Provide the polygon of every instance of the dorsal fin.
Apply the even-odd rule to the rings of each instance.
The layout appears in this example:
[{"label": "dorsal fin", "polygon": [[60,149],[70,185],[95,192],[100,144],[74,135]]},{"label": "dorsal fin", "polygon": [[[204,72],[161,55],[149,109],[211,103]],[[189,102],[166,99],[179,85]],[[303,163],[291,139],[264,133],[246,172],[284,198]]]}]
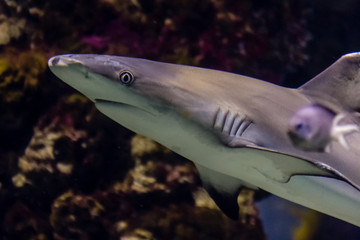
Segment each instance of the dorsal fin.
[{"label": "dorsal fin", "polygon": [[344,55],[329,67],[315,77],[311,80],[300,87],[299,90],[310,97],[329,100],[336,103],[349,110],[357,111],[360,110],[360,52],[357,52]]}]

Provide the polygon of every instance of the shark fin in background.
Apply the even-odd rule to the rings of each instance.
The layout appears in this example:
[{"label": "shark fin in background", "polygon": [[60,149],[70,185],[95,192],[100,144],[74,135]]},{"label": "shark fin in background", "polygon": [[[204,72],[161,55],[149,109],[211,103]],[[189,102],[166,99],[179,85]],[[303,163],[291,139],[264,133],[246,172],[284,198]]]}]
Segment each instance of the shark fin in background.
[{"label": "shark fin in background", "polygon": [[351,53],[343,56],[338,60],[326,69],[311,80],[300,87],[299,90],[316,101],[318,100],[322,101],[331,101],[341,105],[349,110],[357,111],[360,110],[360,53]]},{"label": "shark fin in background", "polygon": [[[240,180],[236,178],[218,172],[200,165],[196,164],[198,170],[204,187],[208,193],[225,215],[234,220],[237,220],[239,217],[239,207],[237,199],[242,187],[249,187],[249,186]],[[256,187],[250,186],[252,188],[258,189]]]}]

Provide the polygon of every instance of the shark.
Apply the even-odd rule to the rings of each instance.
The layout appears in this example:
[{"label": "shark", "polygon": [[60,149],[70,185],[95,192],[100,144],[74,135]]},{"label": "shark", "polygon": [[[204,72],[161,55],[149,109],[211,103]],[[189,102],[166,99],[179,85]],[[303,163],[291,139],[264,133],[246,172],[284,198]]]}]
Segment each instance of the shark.
[{"label": "shark", "polygon": [[[325,106],[334,116],[339,115],[344,116],[336,122],[338,129],[351,129],[359,125],[359,118],[356,113],[360,108],[360,77],[359,71],[360,53],[352,53],[343,56],[324,71],[299,88],[293,89],[283,87],[253,78],[237,74],[191,66],[160,62],[138,58],[92,54],[68,54],[55,56],[49,59],[48,64],[51,71],[60,79],[92,100],[98,110],[121,125],[137,133],[151,138],[194,163],[198,170],[204,187],[222,211],[231,218],[237,219],[239,215],[237,197],[242,188],[260,189],[288,200],[343,220],[360,227],[360,132],[356,131],[337,132],[342,141],[331,141],[331,146],[328,151],[307,151],[294,145],[288,134],[289,122],[298,111],[306,106],[317,105]],[[346,140],[346,148],[342,143]]]}]

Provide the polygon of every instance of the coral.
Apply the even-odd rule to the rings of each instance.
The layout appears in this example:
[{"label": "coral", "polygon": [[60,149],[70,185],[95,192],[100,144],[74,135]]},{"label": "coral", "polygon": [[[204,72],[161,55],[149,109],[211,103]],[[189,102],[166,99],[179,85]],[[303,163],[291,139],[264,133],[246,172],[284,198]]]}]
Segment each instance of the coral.
[{"label": "coral", "polygon": [[39,84],[39,76],[45,72],[47,65],[47,59],[42,53],[31,51],[19,53],[15,52],[14,53],[10,52],[0,55],[0,100],[9,103],[18,102],[22,100],[29,91],[35,91]]},{"label": "coral", "polygon": [[7,18],[3,15],[0,15],[0,45],[4,45],[8,44],[11,40],[12,38],[17,39],[21,36],[23,31],[24,31],[26,25],[26,21],[24,18],[20,19],[12,18]]},{"label": "coral", "polygon": [[[135,162],[134,168],[130,171],[125,179],[125,182],[123,191],[130,192],[144,193],[159,190],[169,193],[175,190],[176,187],[188,185],[193,187],[197,185],[199,181],[197,177],[197,172],[194,166],[187,161],[180,161],[176,159],[177,157],[167,149],[148,138],[136,134],[131,141],[131,152]],[[191,193],[191,187],[188,192]],[[161,159],[166,159],[162,161]]]},{"label": "coral", "polygon": [[[44,42],[71,51],[92,51],[122,55],[128,55],[215,68],[230,71],[241,71],[246,74],[266,78],[275,82],[281,80],[277,69],[285,67],[290,69],[305,64],[307,60],[306,48],[310,39],[310,34],[307,30],[308,9],[298,8],[297,3],[271,1],[271,5],[248,1],[227,1],[203,0],[195,2],[178,0],[170,2],[162,0],[156,1],[137,1],[93,0],[88,2],[78,1],[67,1],[60,5],[55,1],[48,1],[47,5],[42,2],[31,1],[22,3],[2,4],[8,13],[6,17],[18,22],[27,17],[25,36],[34,47]],[[256,66],[256,60],[262,60],[262,67]],[[244,68],[244,62],[251,65],[252,69]],[[97,9],[95,16],[91,9]],[[265,65],[270,58],[271,64]],[[77,14],[69,14],[70,10]],[[87,7],[82,8],[84,2]]]},{"label": "coral", "polygon": [[6,230],[9,234],[7,235],[8,239],[25,239],[42,240],[46,240],[51,239],[51,231],[50,227],[46,218],[42,212],[37,212],[31,209],[25,205],[21,203],[17,202],[7,211],[5,218]]},{"label": "coral", "polygon": [[[70,187],[84,191],[92,191],[97,188],[97,184],[104,184],[108,181],[121,178],[122,167],[128,166],[127,161],[122,161],[116,160],[116,157],[126,156],[123,154],[116,156],[116,152],[112,152],[112,156],[116,162],[109,164],[112,159],[104,160],[104,158],[107,154],[100,152],[105,151],[107,145],[98,146],[110,132],[100,128],[93,128],[99,120],[100,115],[89,101],[80,95],[73,95],[64,99],[39,121],[38,125],[34,129],[34,134],[29,144],[25,150],[25,154],[18,159],[18,173],[14,174],[12,179],[14,186],[16,186],[20,196],[24,196],[29,204],[49,204],[56,195]],[[95,176],[102,175],[102,171],[107,171],[108,174],[107,178],[96,179]],[[32,191],[31,198],[25,195]],[[36,199],[41,195],[42,197],[41,201]],[[94,177],[88,180],[88,176]],[[116,166],[119,168],[111,169]]]},{"label": "coral", "polygon": [[[82,96],[76,94],[62,99],[53,109],[43,116],[35,127],[33,136],[25,150],[25,154],[18,158],[18,170],[14,171],[11,180],[13,187],[9,186],[9,180],[4,186],[6,192],[12,189],[17,200],[21,202],[21,205],[34,211],[46,211],[53,204],[53,212],[58,217],[55,198],[69,189],[87,193],[103,187],[109,186],[116,180],[122,179],[129,166],[129,158],[126,154],[126,145],[120,137],[115,143],[101,144],[106,139],[115,139],[123,129],[108,120],[97,112],[91,102]],[[15,228],[8,228],[6,233],[10,236],[20,234],[28,230],[22,230],[17,233]],[[74,203],[77,207],[79,196],[63,205]],[[21,218],[20,225],[28,225],[26,218]],[[116,144],[122,144],[125,148],[116,150]],[[42,236],[40,231],[34,226],[34,233]],[[20,207],[9,202],[8,204],[15,209]],[[6,201],[11,201],[11,196],[3,196]],[[92,199],[92,196],[78,195],[88,199]],[[97,128],[98,124],[105,124],[103,128]],[[46,222],[47,215],[39,219]],[[58,220],[62,222],[60,216],[53,221]],[[82,222],[86,218],[79,218]],[[62,197],[58,201],[63,202]],[[109,147],[113,151],[108,151]],[[106,173],[106,177],[101,177]]]},{"label": "coral", "polygon": [[121,236],[132,237],[141,229],[147,233],[153,233],[151,234],[146,234],[147,239],[151,237],[154,239],[210,239],[264,239],[264,233],[257,227],[250,229],[245,229],[241,223],[231,221],[219,211],[214,211],[207,208],[195,208],[190,205],[180,204],[179,206],[171,205],[167,208],[156,208],[144,213],[136,218],[131,219],[126,225],[126,227],[121,229]]},{"label": "coral", "polygon": [[90,196],[77,195],[70,191],[65,193],[56,199],[53,204],[50,219],[51,224],[55,232],[55,239],[107,239],[107,232],[101,223],[101,219],[104,212],[104,207],[97,200]]},{"label": "coral", "polygon": [[246,189],[242,189],[242,190],[237,198],[240,210],[239,216],[240,214],[240,220],[244,225],[251,226],[257,226],[261,225],[259,218],[258,212],[255,206],[255,192],[252,190]]},{"label": "coral", "polygon": [[[32,50],[27,50],[23,51],[7,46],[0,54],[0,136],[7,136],[0,138],[0,155],[5,152],[7,156],[22,153],[32,134],[33,125],[38,121],[38,117],[46,111],[46,107],[52,104],[57,95],[54,91],[56,87],[44,78],[47,67],[47,56],[43,52]],[[7,173],[12,175],[12,171]]]},{"label": "coral", "polygon": [[[90,36],[83,42],[97,49],[121,55],[128,55],[202,66],[231,71],[240,71],[246,74],[265,78],[277,83],[281,80],[276,71],[279,67],[292,69],[297,66],[301,66],[307,62],[307,56],[305,52],[307,45],[311,38],[306,26],[309,13],[306,9],[299,9],[296,4],[285,2],[272,2],[272,4],[259,4],[247,1],[212,1],[204,0],[195,2],[183,1],[107,1],[103,0],[106,4],[111,4],[121,15],[98,32],[95,37]],[[244,61],[249,65],[253,66],[251,70],[244,68]],[[262,64],[261,68],[255,63],[260,60]],[[269,66],[265,65],[268,59],[272,60]],[[275,48],[282,52],[271,51]],[[282,20],[283,25],[276,24]]]},{"label": "coral", "polygon": [[152,236],[154,235],[150,232],[142,229],[136,229],[131,233],[129,233],[124,236],[122,236],[121,235],[120,240],[140,240],[138,239],[145,240],[151,240],[156,239]]}]

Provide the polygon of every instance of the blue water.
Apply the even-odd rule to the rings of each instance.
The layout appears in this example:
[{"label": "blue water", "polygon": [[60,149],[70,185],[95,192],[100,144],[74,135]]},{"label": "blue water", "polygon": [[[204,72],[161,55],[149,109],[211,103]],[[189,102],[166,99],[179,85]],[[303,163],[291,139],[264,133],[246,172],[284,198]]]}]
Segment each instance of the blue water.
[{"label": "blue water", "polygon": [[293,232],[296,227],[300,225],[300,219],[294,215],[294,212],[302,211],[306,211],[306,208],[300,206],[283,199],[273,195],[256,203],[256,206],[259,210],[260,219],[262,220],[263,224],[264,231],[267,236],[267,240],[282,240],[293,239]]}]

